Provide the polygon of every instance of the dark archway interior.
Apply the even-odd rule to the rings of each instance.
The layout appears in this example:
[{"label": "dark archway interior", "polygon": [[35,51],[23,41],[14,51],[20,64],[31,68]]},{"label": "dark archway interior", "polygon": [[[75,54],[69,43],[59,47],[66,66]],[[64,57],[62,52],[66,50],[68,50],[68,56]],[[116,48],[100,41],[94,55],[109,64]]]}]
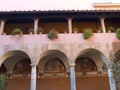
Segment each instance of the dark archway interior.
[{"label": "dark archway interior", "polygon": [[23,78],[24,77],[28,74],[30,74],[31,70],[31,68],[30,63],[31,65],[30,59],[24,59],[22,60],[21,60],[15,64],[14,68],[13,69],[13,75],[16,74],[23,74]]},{"label": "dark archway interior", "polygon": [[80,57],[76,59],[75,64],[75,71],[78,72],[87,72],[98,71],[97,67],[93,60],[87,57]]},{"label": "dark archway interior", "polygon": [[0,74],[6,74],[7,72],[7,70],[4,64],[2,64],[0,68]]}]

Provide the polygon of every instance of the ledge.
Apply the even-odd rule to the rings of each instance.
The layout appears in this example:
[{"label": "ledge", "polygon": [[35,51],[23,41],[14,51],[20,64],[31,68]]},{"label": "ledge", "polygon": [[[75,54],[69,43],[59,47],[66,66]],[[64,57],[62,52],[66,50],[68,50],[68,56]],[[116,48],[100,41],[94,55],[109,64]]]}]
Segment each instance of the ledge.
[{"label": "ledge", "polygon": [[116,38],[116,34],[114,33],[94,33],[93,36],[88,39],[84,39],[83,36],[83,34],[82,33],[79,33],[75,34],[59,34],[59,35],[58,39],[56,39],[52,40],[48,39],[47,34],[43,34],[39,35],[40,34],[36,35],[24,35],[21,37],[20,37],[17,35],[13,36],[9,35],[0,35],[0,44],[3,45],[18,44],[55,44],[59,43],[57,44],[66,43],[109,43],[116,42],[120,42],[120,40]]}]

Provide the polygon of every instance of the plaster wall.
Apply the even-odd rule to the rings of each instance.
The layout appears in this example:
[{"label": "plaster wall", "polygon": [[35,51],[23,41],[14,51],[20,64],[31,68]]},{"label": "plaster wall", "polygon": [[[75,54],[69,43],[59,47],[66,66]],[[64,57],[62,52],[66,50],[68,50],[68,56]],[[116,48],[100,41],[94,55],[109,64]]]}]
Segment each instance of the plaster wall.
[{"label": "plaster wall", "polygon": [[[109,59],[110,50],[111,52],[113,49],[112,42],[117,41],[115,42],[119,42],[119,40],[114,36],[116,35],[112,33],[110,34],[94,34],[90,39],[86,40],[85,41],[82,37],[82,34],[73,34],[67,35],[60,34],[59,38],[56,40],[49,40],[47,37],[47,35],[25,35],[20,39],[14,38],[16,37],[10,38],[12,37],[8,35],[4,36],[5,35],[1,36],[0,44],[1,42],[0,51],[0,57],[2,58],[6,52],[14,50],[19,50],[25,52],[30,58],[32,62],[37,63],[39,62],[39,59],[43,53],[49,50],[57,50],[62,52],[69,58],[68,62],[74,62],[77,57],[81,51],[85,50],[83,49],[88,49],[90,48],[95,49],[99,51],[104,54],[108,61]],[[3,62],[1,58],[1,63]]]}]

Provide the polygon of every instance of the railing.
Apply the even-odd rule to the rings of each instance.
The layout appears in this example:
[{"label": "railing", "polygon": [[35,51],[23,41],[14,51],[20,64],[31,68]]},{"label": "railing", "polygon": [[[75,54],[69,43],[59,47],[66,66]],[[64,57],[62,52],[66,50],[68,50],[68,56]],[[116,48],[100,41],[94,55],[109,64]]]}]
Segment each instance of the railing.
[{"label": "railing", "polygon": [[84,39],[83,36],[83,34],[82,33],[79,33],[75,34],[60,34],[58,35],[58,39],[50,40],[47,36],[47,34],[43,34],[31,35],[23,35],[21,36],[17,35],[11,36],[13,35],[0,35],[0,44],[3,45],[18,44],[47,44],[51,43],[49,44],[54,43],[94,43],[103,42],[101,43],[110,42],[108,43],[113,42],[120,42],[120,40],[116,38],[116,34],[114,33],[94,33],[93,36],[88,39]]}]

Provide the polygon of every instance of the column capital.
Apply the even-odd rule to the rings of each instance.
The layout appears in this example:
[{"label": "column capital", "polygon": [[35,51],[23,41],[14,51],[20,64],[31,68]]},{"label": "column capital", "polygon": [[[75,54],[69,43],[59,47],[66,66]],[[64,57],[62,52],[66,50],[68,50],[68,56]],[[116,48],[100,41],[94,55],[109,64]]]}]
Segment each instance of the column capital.
[{"label": "column capital", "polygon": [[35,63],[33,63],[31,64],[29,65],[33,67],[37,66]]},{"label": "column capital", "polygon": [[5,20],[3,19],[0,21],[5,23]]},{"label": "column capital", "polygon": [[34,23],[37,24],[38,24],[39,20],[40,19],[34,19]]},{"label": "column capital", "polygon": [[68,18],[67,17],[68,21],[72,21],[72,18]]},{"label": "column capital", "polygon": [[71,63],[70,66],[70,67],[74,67],[75,65],[75,63]]},{"label": "column capital", "polygon": [[34,20],[36,21],[40,19],[36,18]]},{"label": "column capital", "polygon": [[102,20],[100,19],[105,20],[105,17],[101,17],[98,19]]}]

